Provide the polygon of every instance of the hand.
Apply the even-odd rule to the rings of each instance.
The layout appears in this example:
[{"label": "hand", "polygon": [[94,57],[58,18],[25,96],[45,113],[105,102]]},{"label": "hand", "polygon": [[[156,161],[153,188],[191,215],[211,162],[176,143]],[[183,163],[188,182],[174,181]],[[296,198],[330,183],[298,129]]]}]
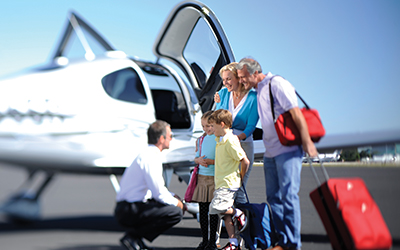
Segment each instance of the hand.
[{"label": "hand", "polygon": [[217,103],[218,103],[222,100],[220,100],[220,97],[218,93],[219,92],[215,93],[214,97],[214,101]]},{"label": "hand", "polygon": [[[240,143],[241,140],[242,141],[246,140],[247,137],[245,133],[241,133],[240,135],[237,135],[237,137]],[[244,139],[241,139],[242,138]]]},{"label": "hand", "polygon": [[197,159],[199,165],[206,167],[208,167],[208,163],[207,163],[206,159],[204,159],[205,156],[204,155],[200,157]]},{"label": "hand", "polygon": [[183,214],[185,214],[185,211],[187,211],[187,207],[185,203],[184,203],[180,200],[178,200],[178,202],[177,206],[182,209]]},{"label": "hand", "polygon": [[241,180],[242,182],[244,178],[246,173],[247,173],[249,165],[250,165],[250,161],[249,160],[246,155],[246,157],[244,157],[241,161],[241,169],[240,174]]},{"label": "hand", "polygon": [[305,153],[309,155],[309,157],[313,158],[318,157],[318,152],[313,142],[311,140],[307,143],[303,143],[303,149]]}]

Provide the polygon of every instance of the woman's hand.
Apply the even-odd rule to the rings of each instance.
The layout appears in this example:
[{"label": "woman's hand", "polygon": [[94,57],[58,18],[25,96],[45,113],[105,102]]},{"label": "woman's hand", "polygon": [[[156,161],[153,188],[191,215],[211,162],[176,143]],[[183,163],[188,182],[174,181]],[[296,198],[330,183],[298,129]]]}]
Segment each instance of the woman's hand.
[{"label": "woman's hand", "polygon": [[215,93],[214,97],[214,101],[217,103],[218,103],[222,100],[220,100],[220,97],[218,93],[219,92]]}]

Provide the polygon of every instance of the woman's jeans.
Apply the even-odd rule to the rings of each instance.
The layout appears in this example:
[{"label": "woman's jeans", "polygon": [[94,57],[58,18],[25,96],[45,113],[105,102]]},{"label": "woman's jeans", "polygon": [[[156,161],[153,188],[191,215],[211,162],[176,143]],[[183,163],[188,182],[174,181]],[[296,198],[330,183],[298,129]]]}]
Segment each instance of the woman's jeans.
[{"label": "woman's jeans", "polygon": [[264,157],[264,169],[267,200],[271,207],[272,211],[273,219],[279,240],[279,246],[301,249],[301,238],[300,234],[301,224],[301,218],[300,205],[298,193],[300,188],[300,181],[303,151],[300,145],[297,150],[290,152],[281,154],[272,158]]}]

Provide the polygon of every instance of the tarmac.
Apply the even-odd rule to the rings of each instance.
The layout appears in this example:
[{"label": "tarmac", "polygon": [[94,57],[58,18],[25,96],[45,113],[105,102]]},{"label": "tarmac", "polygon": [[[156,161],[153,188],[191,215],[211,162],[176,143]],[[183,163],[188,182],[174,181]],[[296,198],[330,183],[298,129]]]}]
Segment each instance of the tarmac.
[{"label": "tarmac", "polygon": [[[22,225],[9,222],[4,216],[0,214],[0,250],[19,250],[23,249],[38,250],[123,250],[118,241],[124,235],[124,229],[117,224],[112,215],[115,204],[115,192],[107,176],[71,175],[58,175],[45,191],[41,199],[42,213],[42,219],[29,224]],[[332,177],[362,177],[379,207],[393,238],[393,249],[400,249],[400,167],[396,166],[356,164],[343,166],[327,164],[328,174]],[[317,187],[316,183],[308,166],[304,166],[302,172],[302,183],[300,193],[302,220],[302,250],[327,250],[332,248],[321,221],[309,197],[309,193]],[[199,223],[191,214],[186,213],[182,221],[152,242],[145,242],[150,246],[160,250],[179,249],[195,249],[201,240]],[[26,177],[26,173],[20,169],[9,166],[0,165],[0,202],[6,200],[23,182]],[[246,189],[251,203],[260,203],[265,202],[265,187],[262,167],[254,166]],[[173,176],[169,189],[182,197],[186,189],[186,183],[180,182],[176,176]],[[225,245],[228,239],[224,228],[220,244]],[[321,168],[317,167],[317,173]]]}]

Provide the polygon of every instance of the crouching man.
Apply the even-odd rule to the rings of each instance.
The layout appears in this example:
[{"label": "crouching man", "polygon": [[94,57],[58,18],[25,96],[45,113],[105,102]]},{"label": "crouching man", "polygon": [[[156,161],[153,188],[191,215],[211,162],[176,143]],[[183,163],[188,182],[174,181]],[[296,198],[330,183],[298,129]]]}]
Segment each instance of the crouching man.
[{"label": "crouching man", "polygon": [[168,148],[173,135],[169,124],[159,120],[151,124],[148,130],[148,146],[142,150],[133,162],[125,171],[121,179],[119,191],[116,198],[117,204],[114,211],[115,217],[120,224],[128,229],[126,233],[120,241],[123,246],[130,250],[153,249],[145,245],[143,238],[151,242],[165,231],[180,222],[184,212],[187,208],[178,197],[170,193],[166,187],[162,174],[163,168],[162,169],[161,151]]}]

